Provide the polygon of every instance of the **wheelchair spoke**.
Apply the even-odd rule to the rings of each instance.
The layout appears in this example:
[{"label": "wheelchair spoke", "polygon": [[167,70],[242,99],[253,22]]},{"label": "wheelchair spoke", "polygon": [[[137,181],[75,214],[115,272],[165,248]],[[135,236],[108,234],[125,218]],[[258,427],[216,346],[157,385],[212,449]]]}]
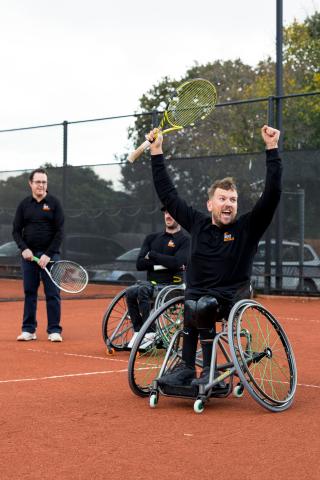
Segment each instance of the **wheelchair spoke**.
[{"label": "wheelchair spoke", "polygon": [[148,396],[151,390],[153,380],[155,380],[159,374],[161,368],[166,354],[166,351],[173,335],[179,327],[179,322],[183,315],[184,304],[182,296],[171,300],[158,308],[147,320],[140,331],[132,349],[129,360],[128,373],[129,384],[133,392],[140,396]]},{"label": "wheelchair spoke", "polygon": [[133,334],[133,327],[129,315],[126,301],[125,290],[122,290],[114,299],[109,306],[103,318],[102,332],[105,343],[116,350],[121,350],[126,348]]},{"label": "wheelchair spoke", "polygon": [[275,410],[287,408],[291,403],[295,392],[297,380],[295,363],[293,353],[285,333],[280,325],[274,317],[260,305],[253,301],[240,301],[238,309],[234,308],[230,315],[229,322],[228,342],[233,344],[231,350],[239,375],[252,396],[266,408]]}]

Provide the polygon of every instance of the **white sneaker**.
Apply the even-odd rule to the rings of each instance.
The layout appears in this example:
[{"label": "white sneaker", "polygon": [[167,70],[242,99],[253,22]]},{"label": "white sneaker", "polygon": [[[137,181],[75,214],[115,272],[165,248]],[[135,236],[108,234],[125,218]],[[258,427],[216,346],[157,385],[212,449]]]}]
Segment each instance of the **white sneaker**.
[{"label": "white sneaker", "polygon": [[135,341],[137,337],[139,332],[134,332],[134,333],[128,345],[127,344],[127,348],[131,349],[132,348]]},{"label": "white sneaker", "polygon": [[48,335],[48,340],[52,342],[62,342],[62,340],[63,340],[61,335],[59,334],[61,333],[54,332],[56,333],[52,333]]},{"label": "white sneaker", "polygon": [[17,341],[25,341],[36,340],[36,333],[31,333],[24,331],[17,337]]},{"label": "white sneaker", "polygon": [[150,333],[146,333],[141,344],[139,348],[141,349],[145,349],[151,346],[155,339],[156,335],[156,333],[154,332],[148,332]]}]

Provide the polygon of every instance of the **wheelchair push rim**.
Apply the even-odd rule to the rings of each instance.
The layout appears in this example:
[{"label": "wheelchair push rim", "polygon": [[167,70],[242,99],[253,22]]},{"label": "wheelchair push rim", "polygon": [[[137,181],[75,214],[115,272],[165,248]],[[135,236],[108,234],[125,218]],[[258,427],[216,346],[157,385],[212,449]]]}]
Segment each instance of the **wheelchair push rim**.
[{"label": "wheelchair push rim", "polygon": [[278,411],[287,409],[291,404],[296,391],[297,379],[296,365],[292,349],[286,333],[274,316],[258,303],[250,300],[242,300],[235,305],[230,313],[228,323],[228,336],[232,357],[240,378],[250,395],[260,404],[269,410]]},{"label": "wheelchair push rim", "polygon": [[[181,296],[170,300],[157,309],[147,320],[142,327],[132,347],[129,359],[128,372],[128,379],[131,390],[137,395],[144,397],[149,396],[152,389],[152,382],[158,375],[164,360],[167,348],[173,335],[180,326],[183,320],[184,304],[184,297]],[[152,340],[149,340],[150,333],[153,334]]]},{"label": "wheelchair push rim", "polygon": [[128,314],[128,310],[126,300],[126,290],[122,290],[112,301],[107,309],[103,318],[102,327],[102,333],[103,339],[108,348],[112,348],[117,351],[125,350],[130,341],[134,332],[133,331],[131,320]]}]

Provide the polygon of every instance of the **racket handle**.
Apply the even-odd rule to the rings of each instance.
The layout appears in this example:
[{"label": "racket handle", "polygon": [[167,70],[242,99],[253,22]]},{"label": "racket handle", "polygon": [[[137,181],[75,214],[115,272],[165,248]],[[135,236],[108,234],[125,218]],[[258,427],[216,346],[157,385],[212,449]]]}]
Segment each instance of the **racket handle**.
[{"label": "racket handle", "polygon": [[135,150],[128,156],[128,160],[131,164],[132,163],[138,159],[151,144],[152,143],[147,140],[146,140]]}]

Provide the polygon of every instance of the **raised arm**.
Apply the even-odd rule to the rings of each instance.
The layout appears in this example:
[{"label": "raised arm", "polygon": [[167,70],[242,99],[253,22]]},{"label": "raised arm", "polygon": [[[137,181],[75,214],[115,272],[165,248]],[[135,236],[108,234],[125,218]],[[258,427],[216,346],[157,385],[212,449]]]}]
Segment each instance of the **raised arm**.
[{"label": "raised arm", "polygon": [[180,225],[188,231],[190,230],[195,221],[195,217],[202,214],[196,211],[183,200],[179,195],[169,176],[165,165],[162,147],[163,138],[158,129],[155,129],[148,134],[147,138],[152,142],[150,147],[152,164],[152,170],[154,185],[161,203],[165,206],[167,210]]},{"label": "raised arm", "polygon": [[282,185],[282,165],[278,150],[278,142],[280,135],[280,131],[266,125],[264,125],[261,130],[261,134],[266,146],[266,177],[264,191],[251,212],[251,219],[252,231],[260,237],[264,232],[270,223],[280,200]]}]

